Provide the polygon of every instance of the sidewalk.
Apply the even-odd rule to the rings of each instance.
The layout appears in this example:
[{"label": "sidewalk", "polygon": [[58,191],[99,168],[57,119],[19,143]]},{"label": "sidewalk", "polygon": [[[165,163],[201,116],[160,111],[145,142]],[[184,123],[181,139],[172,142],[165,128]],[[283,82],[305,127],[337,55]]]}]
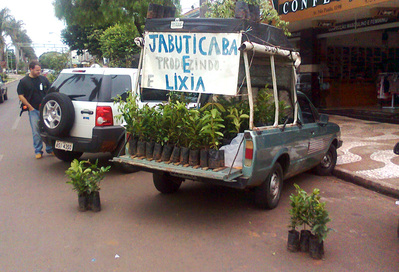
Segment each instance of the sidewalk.
[{"label": "sidewalk", "polygon": [[9,73],[11,74],[7,74],[8,78],[6,84],[8,84],[14,81],[22,79],[24,76],[24,75]]},{"label": "sidewalk", "polygon": [[343,146],[337,150],[338,156],[337,165],[333,174],[342,179],[365,187],[384,194],[397,198],[399,198],[399,156],[393,153],[393,147],[399,140],[399,125],[374,121],[361,120],[337,115],[330,115],[330,121],[338,124],[341,128],[341,137],[343,141]]}]

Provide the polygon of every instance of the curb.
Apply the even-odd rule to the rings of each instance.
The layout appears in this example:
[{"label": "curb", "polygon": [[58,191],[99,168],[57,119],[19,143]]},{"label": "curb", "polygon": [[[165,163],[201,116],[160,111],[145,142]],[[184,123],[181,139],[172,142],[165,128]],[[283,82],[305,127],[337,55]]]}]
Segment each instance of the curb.
[{"label": "curb", "polygon": [[334,168],[336,169],[332,172],[334,176],[343,180],[349,182],[359,185],[363,187],[374,191],[397,199],[399,198],[399,189],[383,185],[374,181],[363,178],[359,176],[357,176],[351,172],[344,169]]}]

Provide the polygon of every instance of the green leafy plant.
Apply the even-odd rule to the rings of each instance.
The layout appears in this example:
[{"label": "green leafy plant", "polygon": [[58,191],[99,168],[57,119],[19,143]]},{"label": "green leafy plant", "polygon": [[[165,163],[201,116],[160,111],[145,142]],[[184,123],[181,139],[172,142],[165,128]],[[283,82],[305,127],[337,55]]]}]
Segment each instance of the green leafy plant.
[{"label": "green leafy plant", "polygon": [[163,105],[162,108],[163,125],[167,132],[167,138],[169,143],[176,145],[181,145],[183,140],[182,136],[184,132],[184,117],[188,114],[188,110],[185,103],[181,102],[177,100],[170,100],[168,103]]},{"label": "green leafy plant", "polygon": [[223,124],[223,119],[221,116],[221,112],[224,112],[225,110],[222,105],[216,102],[207,103],[202,109],[203,113],[202,119],[203,125],[201,132],[204,136],[205,135],[208,147],[217,150],[221,142],[221,140],[224,136],[221,130],[226,127]]},{"label": "green leafy plant", "polygon": [[331,221],[329,214],[325,207],[326,203],[320,201],[320,193],[319,189],[314,189],[310,197],[309,206],[309,224],[311,227],[312,233],[317,236],[320,242],[326,239],[326,238],[330,230],[332,229],[327,227],[327,223]]},{"label": "green leafy plant", "polygon": [[226,116],[226,118],[230,118],[234,127],[235,128],[229,131],[230,132],[235,133],[239,133],[241,130],[242,124],[243,124],[245,119],[249,119],[249,115],[245,113],[243,109],[240,110],[234,107],[229,107],[228,110],[230,114]]},{"label": "green leafy plant", "polygon": [[138,116],[137,121],[135,125],[137,127],[138,137],[140,141],[155,141],[156,137],[155,132],[157,128],[157,123],[155,122],[159,120],[155,117],[157,116],[157,112],[155,107],[151,107],[147,104],[138,110]]},{"label": "green leafy plant", "polygon": [[104,174],[109,171],[111,166],[103,167],[98,168],[98,159],[94,164],[89,161],[90,160],[80,161],[76,159],[71,162],[71,165],[65,172],[69,179],[66,183],[72,185],[74,190],[80,195],[88,195],[92,193],[100,190],[99,182],[104,178]]},{"label": "green leafy plant", "polygon": [[303,228],[306,229],[306,226],[309,226],[313,234],[317,236],[320,242],[326,239],[328,232],[332,230],[327,227],[327,223],[331,221],[328,212],[325,207],[326,203],[320,201],[320,189],[314,188],[311,195],[308,195],[307,192],[302,189],[296,184],[294,184],[297,193],[290,196],[290,205],[291,207],[289,211],[290,215],[290,223],[289,227],[292,229],[297,229],[295,228],[303,224]]},{"label": "green leafy plant", "polygon": [[136,95],[131,92],[129,92],[129,93],[125,100],[120,96],[116,99],[115,103],[118,103],[118,111],[122,113],[116,116],[116,118],[120,120],[122,120],[123,119],[126,123],[126,130],[134,137],[138,137],[139,132],[137,131],[139,130],[138,123],[138,117],[139,119],[138,112],[139,108],[137,102],[137,95]]},{"label": "green leafy plant", "polygon": [[185,133],[188,140],[188,145],[187,147],[194,150],[199,149],[204,146],[204,142],[205,142],[203,133],[201,131],[204,125],[203,123],[203,119],[201,118],[200,111],[196,109],[191,109],[188,113],[184,118],[185,127],[186,129]]},{"label": "green leafy plant", "polygon": [[306,229],[306,225],[309,225],[309,215],[310,217],[309,210],[309,197],[307,193],[296,184],[294,184],[294,185],[296,189],[296,194],[291,194],[289,198],[290,198],[290,205],[291,207],[289,211],[290,215],[290,223],[289,227],[293,228],[291,229],[297,229],[295,228],[303,224],[303,228]]},{"label": "green leafy plant", "polygon": [[[278,14],[277,10],[273,8],[270,1],[262,0],[244,0],[243,2],[253,5],[258,5],[260,8],[260,20],[265,23],[275,26],[283,30],[285,35],[292,36],[288,29],[289,22],[284,21]],[[234,18],[235,14],[235,7],[237,1],[231,0],[211,0],[203,4],[207,9],[206,17],[215,18]]]},{"label": "green leafy plant", "polygon": [[[266,84],[265,87],[259,90],[256,99],[254,107],[254,119],[257,125],[270,125],[274,123],[275,115],[275,106],[274,97],[271,90],[269,88]],[[278,101],[279,109],[279,123],[283,123],[283,119],[285,118],[284,113],[289,108],[284,101]]]}]

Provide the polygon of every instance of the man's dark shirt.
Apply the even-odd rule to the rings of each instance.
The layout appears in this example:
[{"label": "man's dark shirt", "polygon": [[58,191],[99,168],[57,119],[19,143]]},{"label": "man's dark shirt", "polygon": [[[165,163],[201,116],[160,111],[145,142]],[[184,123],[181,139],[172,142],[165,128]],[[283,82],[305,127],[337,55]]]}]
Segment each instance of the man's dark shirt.
[{"label": "man's dark shirt", "polygon": [[50,87],[50,83],[47,78],[41,75],[40,76],[36,78],[32,78],[28,75],[21,79],[18,85],[17,90],[18,95],[24,95],[24,96],[28,101],[35,109],[39,110],[40,104],[43,98],[46,94],[48,90]]}]

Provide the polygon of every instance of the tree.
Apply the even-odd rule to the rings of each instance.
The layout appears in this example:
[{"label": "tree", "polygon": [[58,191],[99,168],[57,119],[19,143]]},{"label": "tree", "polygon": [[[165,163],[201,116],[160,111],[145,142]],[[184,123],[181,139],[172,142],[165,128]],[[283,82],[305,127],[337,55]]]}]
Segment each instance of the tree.
[{"label": "tree", "polygon": [[92,26],[68,25],[66,29],[63,30],[61,35],[64,43],[68,45],[71,50],[77,50],[77,54],[83,54],[84,50],[88,50],[91,55],[100,57],[102,56],[101,47],[99,39],[104,30],[110,26],[100,26],[96,27]]},{"label": "tree", "polygon": [[117,24],[104,31],[100,38],[101,49],[103,56],[110,59],[110,66],[117,67],[131,67],[131,63],[133,58],[133,55],[139,52],[140,50],[132,41],[139,35],[135,27],[129,24]]},{"label": "tree", "polygon": [[142,35],[149,3],[156,3],[170,6],[175,5],[178,11],[181,9],[179,0],[157,0],[153,1],[149,0],[135,0],[131,1],[121,0],[104,1],[100,0],[55,0],[54,3],[56,17],[65,21],[68,26],[78,25],[83,26],[92,26],[96,28],[100,26],[120,24],[133,24],[136,28],[140,35]]},{"label": "tree", "polygon": [[46,52],[48,53],[43,53],[39,58],[39,60],[41,64],[43,69],[49,69],[54,70],[57,75],[62,69],[63,69],[67,66],[68,58],[68,53],[50,52]]},{"label": "tree", "polygon": [[[6,36],[10,37],[12,43],[16,49],[17,63],[19,60],[19,52],[22,52],[22,57],[32,59],[36,58],[36,56],[33,49],[30,45],[32,41],[26,33],[26,30],[22,29],[23,23],[22,21],[17,21],[13,16],[9,14],[9,9],[5,8],[0,10],[0,61],[5,61],[5,38]],[[21,47],[20,43],[29,44],[29,46]]]},{"label": "tree", "polygon": [[[241,0],[244,2],[254,5],[258,5],[260,8],[260,18],[262,22],[273,25],[277,27],[282,29],[287,36],[291,35],[287,28],[289,23],[281,19],[276,10],[272,6],[269,0]],[[236,0],[211,0],[204,4],[207,9],[206,17],[219,18],[234,18],[235,12]]]}]

